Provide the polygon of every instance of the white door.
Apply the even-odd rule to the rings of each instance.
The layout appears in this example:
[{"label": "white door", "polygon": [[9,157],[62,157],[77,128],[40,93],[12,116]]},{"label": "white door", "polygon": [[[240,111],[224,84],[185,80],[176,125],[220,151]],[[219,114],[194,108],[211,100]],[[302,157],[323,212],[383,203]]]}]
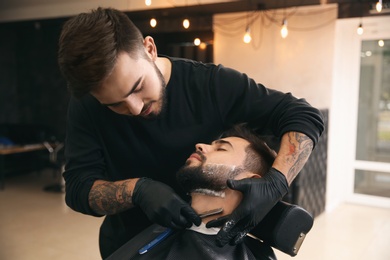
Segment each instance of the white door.
[{"label": "white door", "polygon": [[356,137],[356,149],[354,165],[354,175],[353,196],[351,196],[353,200],[376,204],[386,203],[385,200],[390,199],[390,38],[363,39],[361,40],[360,61],[360,71],[359,90]]},{"label": "white door", "polygon": [[[329,120],[329,136],[327,188],[327,210],[331,209],[344,201],[390,208],[390,70],[390,16],[371,17],[346,19],[340,19],[336,21],[332,97]],[[356,30],[361,21],[364,29],[363,35],[358,35]],[[383,46],[378,46],[379,40],[383,40]]]}]

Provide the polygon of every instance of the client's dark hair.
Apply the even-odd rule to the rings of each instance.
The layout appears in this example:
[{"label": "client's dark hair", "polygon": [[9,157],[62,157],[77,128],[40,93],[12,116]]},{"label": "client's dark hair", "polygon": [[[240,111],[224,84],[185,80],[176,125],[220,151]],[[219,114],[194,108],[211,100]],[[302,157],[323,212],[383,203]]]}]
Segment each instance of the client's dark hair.
[{"label": "client's dark hair", "polygon": [[222,134],[220,138],[234,137],[238,137],[246,140],[250,143],[246,150],[246,156],[243,165],[245,169],[253,172],[258,174],[262,176],[271,168],[276,156],[276,152],[269,148],[265,141],[252,130],[248,128],[245,124],[239,124],[224,132]]}]

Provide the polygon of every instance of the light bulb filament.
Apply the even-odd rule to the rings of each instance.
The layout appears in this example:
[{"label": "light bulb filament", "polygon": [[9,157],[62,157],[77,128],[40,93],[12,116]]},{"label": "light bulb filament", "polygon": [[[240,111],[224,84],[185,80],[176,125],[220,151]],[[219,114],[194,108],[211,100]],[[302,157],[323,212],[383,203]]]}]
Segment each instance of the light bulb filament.
[{"label": "light bulb filament", "polygon": [[362,35],[364,31],[362,24],[363,23],[360,23],[357,29],[357,33],[358,35]]},{"label": "light bulb filament", "polygon": [[288,35],[287,21],[288,20],[284,19],[282,24],[281,33],[282,38],[286,38]]},{"label": "light bulb filament", "polygon": [[243,38],[244,43],[250,43],[252,38],[251,39],[250,29],[248,26],[247,28]]},{"label": "light bulb filament", "polygon": [[154,18],[153,17],[150,21],[150,25],[152,28],[156,27],[157,23],[157,20]]},{"label": "light bulb filament", "polygon": [[381,12],[382,10],[383,5],[382,4],[382,0],[379,0],[376,4],[376,8],[377,12]]},{"label": "light bulb filament", "polygon": [[188,29],[190,25],[190,23],[189,19],[185,18],[183,21],[183,27],[186,29]]}]

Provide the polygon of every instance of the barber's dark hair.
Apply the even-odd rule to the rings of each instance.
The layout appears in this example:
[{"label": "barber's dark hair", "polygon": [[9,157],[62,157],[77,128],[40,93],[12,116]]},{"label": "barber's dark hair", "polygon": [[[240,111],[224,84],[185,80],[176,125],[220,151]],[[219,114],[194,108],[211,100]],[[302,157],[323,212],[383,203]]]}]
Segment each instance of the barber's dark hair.
[{"label": "barber's dark hair", "polygon": [[240,124],[234,126],[230,129],[226,131],[222,134],[220,138],[234,137],[238,137],[247,140],[249,143],[249,145],[246,149],[246,156],[243,165],[244,169],[258,174],[262,176],[271,168],[276,156],[276,152],[270,148],[262,138],[244,124]]},{"label": "barber's dark hair", "polygon": [[100,7],[88,13],[82,13],[70,19],[64,25],[59,40],[59,44],[58,63],[61,71],[68,83],[68,87],[72,95],[79,98],[88,93],[99,88],[104,80],[112,71],[116,62],[118,55],[122,52],[126,52],[133,58],[138,58],[143,46],[143,35],[126,14],[117,10],[110,8],[100,8]]}]

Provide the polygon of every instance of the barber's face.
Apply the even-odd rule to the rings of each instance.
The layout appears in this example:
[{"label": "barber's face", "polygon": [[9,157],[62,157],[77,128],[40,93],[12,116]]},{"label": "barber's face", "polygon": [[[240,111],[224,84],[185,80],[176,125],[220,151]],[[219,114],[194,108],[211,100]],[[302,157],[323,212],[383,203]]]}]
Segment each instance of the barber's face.
[{"label": "barber's face", "polygon": [[217,140],[209,145],[205,144],[196,144],[196,150],[187,160],[185,165],[177,172],[177,181],[187,193],[198,189],[207,189],[217,191],[223,191],[226,187],[226,181],[229,179],[233,179],[243,171],[242,165],[245,159],[246,154],[245,149],[249,144],[246,140],[236,137],[230,137],[218,140]]},{"label": "barber's face", "polygon": [[106,106],[113,111],[119,114],[149,118],[156,116],[162,111],[165,102],[164,93],[166,85],[163,76],[158,68],[152,60],[147,57],[140,57],[137,59],[132,58],[126,53],[122,53],[118,55],[117,62],[112,72],[103,83],[102,87],[97,91],[91,93],[102,105]]}]

